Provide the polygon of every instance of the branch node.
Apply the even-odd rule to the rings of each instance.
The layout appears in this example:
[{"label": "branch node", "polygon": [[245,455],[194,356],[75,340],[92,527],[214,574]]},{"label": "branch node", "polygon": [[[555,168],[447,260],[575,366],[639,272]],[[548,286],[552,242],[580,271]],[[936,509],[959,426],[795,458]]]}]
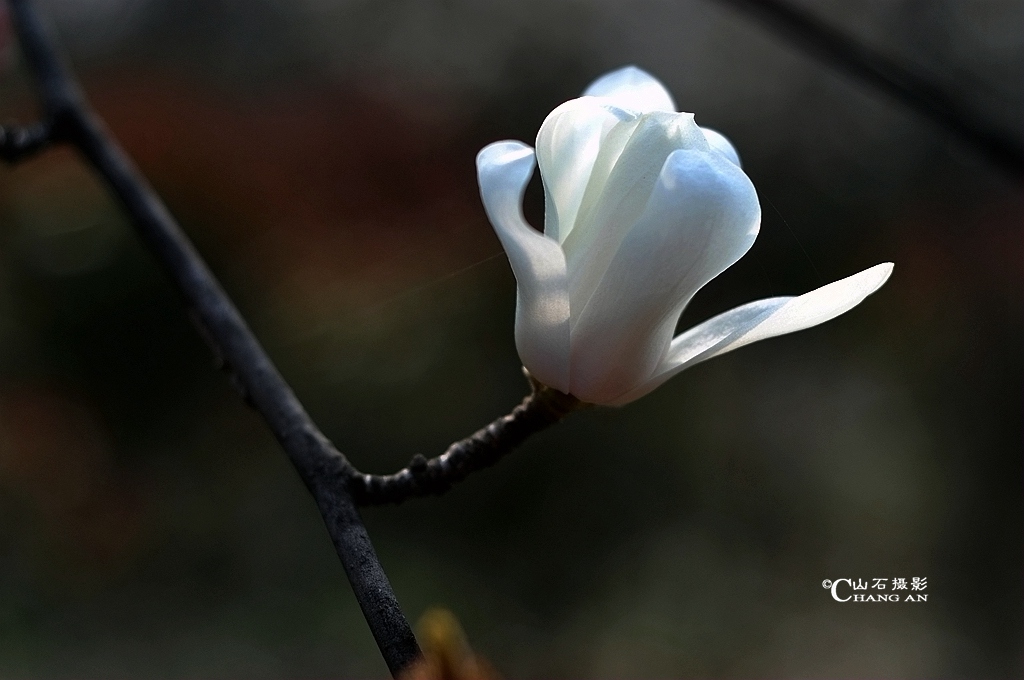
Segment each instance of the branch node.
[{"label": "branch node", "polygon": [[0,126],[0,158],[9,163],[13,164],[42,150],[55,141],[53,121],[48,119],[25,125],[12,124]]},{"label": "branch node", "polygon": [[428,460],[421,454],[415,454],[410,461],[408,468],[414,477],[418,478],[426,475],[428,468]]}]

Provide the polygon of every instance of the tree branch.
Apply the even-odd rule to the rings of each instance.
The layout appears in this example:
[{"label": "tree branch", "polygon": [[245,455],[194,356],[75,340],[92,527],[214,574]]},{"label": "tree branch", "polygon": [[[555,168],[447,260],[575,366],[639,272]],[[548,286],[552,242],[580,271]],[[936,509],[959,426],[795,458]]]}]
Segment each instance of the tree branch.
[{"label": "tree branch", "polygon": [[409,497],[442,493],[472,472],[492,465],[534,433],[553,424],[583,405],[576,399],[532,381],[533,392],[511,412],[429,461],[418,455],[407,468],[388,476],[367,475],[356,470],[319,430],[261,346],[232,302],[161,200],[91,108],[31,0],[8,0],[16,33],[37,86],[45,114],[40,124],[0,127],[0,158],[13,163],[60,141],[73,145],[100,175],[132,219],[138,231],[183,296],[191,318],[247,402],[260,413],[290,459],[317,504],[359,604],[388,667],[395,676],[420,656],[419,648],[371,544],[355,505],[399,502]]},{"label": "tree branch", "polygon": [[22,126],[16,125],[0,126],[0,159],[11,163],[15,163],[43,150],[53,142],[52,133],[52,126],[50,121],[41,121],[33,124]]},{"label": "tree branch", "polygon": [[864,45],[809,13],[790,5],[782,0],[716,0],[722,4],[730,5],[755,17],[784,37],[792,44],[827,64],[875,87],[938,124],[977,150],[995,164],[1016,175],[1024,174],[1024,146],[1019,139],[978,116],[927,76]]},{"label": "tree branch", "polygon": [[394,474],[384,476],[356,473],[350,478],[350,489],[357,502],[362,505],[399,503],[411,497],[441,494],[472,472],[492,466],[519,445],[532,434],[558,422],[573,411],[585,405],[577,399],[547,387],[530,378],[532,392],[509,414],[498,419],[469,437],[453,444],[441,455],[429,460],[420,455],[415,456],[407,467]]},{"label": "tree branch", "polygon": [[420,655],[417,643],[375,553],[347,486],[352,467],[317,428],[245,323],[240,314],[157,195],[90,108],[31,0],[9,0],[14,26],[40,94],[48,121],[54,121],[49,134],[23,134],[21,142],[9,142],[10,148],[24,153],[54,138],[72,143],[98,172],[131,217],[140,234],[169,274],[217,355],[223,359],[246,398],[263,417],[286,452],[318,506],[369,627],[392,674],[396,676]]}]

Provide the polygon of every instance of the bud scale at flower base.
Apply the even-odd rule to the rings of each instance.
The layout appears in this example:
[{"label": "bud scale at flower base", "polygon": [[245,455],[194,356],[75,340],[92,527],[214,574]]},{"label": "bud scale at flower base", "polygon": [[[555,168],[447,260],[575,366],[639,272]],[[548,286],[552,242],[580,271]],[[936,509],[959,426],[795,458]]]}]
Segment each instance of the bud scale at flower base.
[{"label": "bud scale at flower base", "polygon": [[[757,195],[731,143],[721,133],[697,126],[691,113],[676,113],[671,96],[659,82],[639,68],[627,67],[598,78],[580,97],[558,106],[542,123],[534,149],[518,141],[499,141],[484,148],[477,156],[478,179],[485,210],[507,254],[517,280],[516,345],[525,367],[539,382],[593,404],[622,405],[643,396],[686,367],[755,341],[811,327],[849,310],[882,285],[891,273],[892,263],[881,264],[801,296],[771,298],[746,304],[717,316],[673,338],[678,318],[695,293],[749,250],[758,232],[761,214]],[[522,199],[536,163],[539,167],[546,198],[544,233],[537,231],[523,218]]]}]

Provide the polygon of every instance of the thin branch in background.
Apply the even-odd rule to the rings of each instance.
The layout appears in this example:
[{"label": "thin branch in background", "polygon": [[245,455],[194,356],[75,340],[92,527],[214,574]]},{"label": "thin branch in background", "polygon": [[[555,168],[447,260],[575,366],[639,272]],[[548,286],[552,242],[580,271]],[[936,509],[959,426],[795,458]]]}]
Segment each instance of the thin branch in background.
[{"label": "thin branch in background", "polygon": [[41,148],[49,141],[66,141],[78,149],[103,179],[131,217],[140,234],[171,277],[217,355],[223,360],[246,399],[264,418],[315,499],[367,623],[392,674],[396,676],[420,656],[420,650],[377,557],[347,486],[352,466],[320,432],[245,323],[243,318],[152,188],[92,111],[31,0],[9,0],[14,26],[41,97],[49,129],[31,128],[35,133],[4,131],[13,157]]},{"label": "thin branch in background", "polygon": [[411,497],[441,494],[472,472],[492,466],[532,434],[558,422],[572,412],[584,406],[578,399],[547,387],[530,378],[533,389],[531,394],[509,414],[498,419],[469,437],[453,444],[441,455],[429,460],[417,454],[406,468],[391,475],[355,474],[350,481],[350,488],[358,503],[364,505],[401,502]]},{"label": "thin branch in background", "polygon": [[827,64],[877,88],[936,123],[976,149],[996,165],[1016,175],[1024,175],[1024,145],[1011,134],[984,120],[927,76],[859,42],[811,14],[780,0],[716,0],[752,15],[792,44]]}]

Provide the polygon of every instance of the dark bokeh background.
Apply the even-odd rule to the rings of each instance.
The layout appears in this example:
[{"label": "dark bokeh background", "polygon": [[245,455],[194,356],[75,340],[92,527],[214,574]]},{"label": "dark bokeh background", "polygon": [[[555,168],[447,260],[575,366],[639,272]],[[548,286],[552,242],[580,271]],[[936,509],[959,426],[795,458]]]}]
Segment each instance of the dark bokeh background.
[{"label": "dark bokeh background", "polygon": [[[97,107],[185,225],[330,438],[365,471],[391,472],[416,452],[432,455],[514,405],[526,393],[512,340],[514,281],[477,198],[472,156],[487,142],[507,137],[531,141],[545,114],[608,69],[635,62],[663,79],[683,109],[733,138],[764,203],[763,233],[749,254],[696,298],[684,325],[756,298],[803,292],[885,260],[897,263],[891,282],[859,308],[822,327],[766,342],[698,366],[631,406],[579,414],[444,496],[364,512],[370,532],[410,618],[439,603],[458,614],[476,647],[508,677],[838,677],[859,678],[1020,677],[1022,507],[1021,503],[1022,195],[1020,183],[915,113],[811,60],[758,23],[712,0],[606,1],[55,0],[46,3]],[[312,502],[264,427],[227,386],[161,273],[97,182],[69,151],[57,150],[0,173],[0,676],[23,678],[309,678],[386,676]],[[864,42],[928,72],[975,114],[1024,139],[1024,5],[1018,0],[805,0],[802,4]],[[823,578],[927,577],[927,604],[838,604],[820,587]],[[0,38],[0,118],[31,120],[36,106],[9,33]],[[540,223],[540,193],[535,185],[528,212]]]}]

